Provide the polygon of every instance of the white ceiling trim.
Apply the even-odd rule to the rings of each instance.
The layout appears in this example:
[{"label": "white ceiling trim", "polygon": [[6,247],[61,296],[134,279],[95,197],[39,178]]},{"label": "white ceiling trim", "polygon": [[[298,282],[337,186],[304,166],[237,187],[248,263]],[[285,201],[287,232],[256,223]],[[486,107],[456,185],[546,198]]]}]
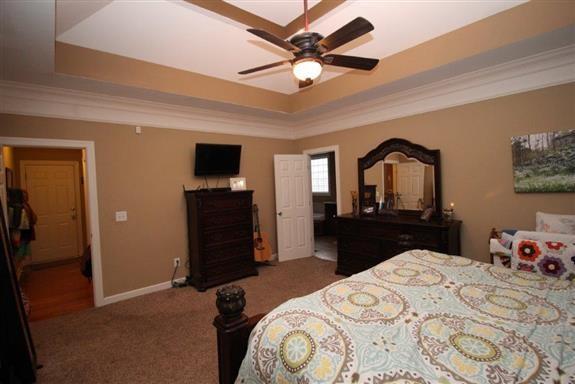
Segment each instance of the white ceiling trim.
[{"label": "white ceiling trim", "polygon": [[270,119],[254,118],[246,115],[212,111],[189,107],[171,105],[122,97],[104,96],[87,92],[12,82],[2,81],[0,85],[0,112],[25,115],[133,125],[137,125],[173,129],[284,139],[292,139],[291,129]]},{"label": "white ceiling trim", "polygon": [[575,81],[575,45],[561,48],[472,72],[416,88],[379,98],[375,100],[344,108],[328,114],[321,114],[310,119],[301,120],[294,132],[294,138],[298,139],[371,124],[481,101]]},{"label": "white ceiling trim", "polygon": [[575,82],[575,45],[566,47],[491,67],[427,85],[328,113],[322,113],[311,119],[294,117],[292,121],[283,121],[230,113],[220,113],[203,109],[171,105],[128,98],[108,96],[86,92],[4,81],[0,83],[0,112],[16,114],[155,127],[282,139],[297,139],[366,125],[437,110],[571,82]]}]

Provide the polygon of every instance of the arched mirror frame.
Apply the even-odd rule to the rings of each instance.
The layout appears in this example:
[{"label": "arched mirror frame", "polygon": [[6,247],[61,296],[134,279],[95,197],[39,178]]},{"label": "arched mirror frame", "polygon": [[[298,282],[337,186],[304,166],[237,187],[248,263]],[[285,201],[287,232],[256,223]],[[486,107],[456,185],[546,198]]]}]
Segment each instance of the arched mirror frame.
[{"label": "arched mirror frame", "polygon": [[[363,198],[365,192],[364,179],[364,171],[374,165],[379,161],[384,160],[387,155],[395,152],[399,152],[410,158],[414,158],[423,163],[434,167],[434,187],[435,199],[434,216],[441,217],[442,213],[441,173],[440,160],[440,151],[427,149],[426,147],[416,144],[404,139],[393,138],[383,142],[376,148],[371,151],[363,157],[358,159],[358,176],[359,198],[359,213],[363,212],[364,207]],[[422,211],[412,210],[398,210],[401,215],[420,215]]]}]

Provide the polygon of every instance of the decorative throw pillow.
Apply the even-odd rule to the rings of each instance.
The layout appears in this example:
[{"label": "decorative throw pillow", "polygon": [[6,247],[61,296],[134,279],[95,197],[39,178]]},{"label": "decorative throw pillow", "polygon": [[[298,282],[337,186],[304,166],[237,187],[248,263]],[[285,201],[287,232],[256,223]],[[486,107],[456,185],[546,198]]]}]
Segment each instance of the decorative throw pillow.
[{"label": "decorative throw pillow", "polygon": [[538,273],[545,276],[549,276],[567,280],[575,281],[575,245],[571,243],[567,243],[559,241],[548,241],[524,239],[517,239],[513,244],[511,263],[512,268],[524,271],[529,271]]},{"label": "decorative throw pillow", "polygon": [[517,231],[513,238],[513,243],[519,239],[537,240],[546,242],[547,241],[557,241],[568,244],[575,244],[575,235],[543,232],[525,231]]},{"label": "decorative throw pillow", "polygon": [[540,212],[536,212],[536,232],[548,232],[555,233],[568,234],[575,235],[575,215],[567,215],[551,214]]}]

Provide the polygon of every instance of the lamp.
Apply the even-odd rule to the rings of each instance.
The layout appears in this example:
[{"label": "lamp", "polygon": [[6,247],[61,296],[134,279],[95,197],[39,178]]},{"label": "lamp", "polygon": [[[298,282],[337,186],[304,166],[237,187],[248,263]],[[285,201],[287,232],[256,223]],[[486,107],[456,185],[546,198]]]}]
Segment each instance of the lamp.
[{"label": "lamp", "polygon": [[296,62],[293,66],[292,70],[295,77],[299,80],[304,81],[309,79],[312,80],[316,79],[321,74],[322,70],[322,64],[319,60],[315,59],[304,59]]}]

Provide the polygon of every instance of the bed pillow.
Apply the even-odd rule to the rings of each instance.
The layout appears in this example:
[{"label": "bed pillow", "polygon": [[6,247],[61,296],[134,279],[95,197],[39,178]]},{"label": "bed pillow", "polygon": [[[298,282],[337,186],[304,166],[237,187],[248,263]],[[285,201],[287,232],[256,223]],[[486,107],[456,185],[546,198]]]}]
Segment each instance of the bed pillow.
[{"label": "bed pillow", "polygon": [[575,244],[575,235],[563,234],[542,232],[528,231],[517,231],[513,237],[513,241],[520,239],[536,240],[543,241],[557,241],[570,244]]},{"label": "bed pillow", "polygon": [[536,232],[548,232],[555,233],[568,234],[575,235],[575,215],[568,215],[550,214],[542,212],[536,212]]},{"label": "bed pillow", "polygon": [[518,239],[513,243],[511,261],[511,267],[518,270],[535,272],[545,276],[555,277],[561,279],[575,281],[575,245],[571,243],[559,241],[549,241],[525,239]]}]

